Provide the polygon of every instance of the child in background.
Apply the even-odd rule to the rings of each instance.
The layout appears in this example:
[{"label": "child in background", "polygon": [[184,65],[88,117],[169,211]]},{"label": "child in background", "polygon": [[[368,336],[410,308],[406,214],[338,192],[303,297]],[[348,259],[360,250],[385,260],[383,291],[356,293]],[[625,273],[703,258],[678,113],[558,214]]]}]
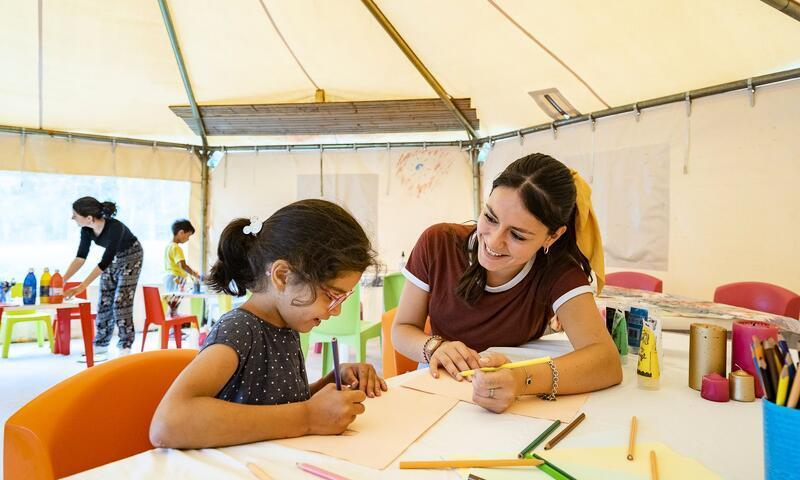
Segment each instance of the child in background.
[{"label": "child in background", "polygon": [[256,219],[235,219],[225,228],[219,241],[217,262],[212,268],[208,284],[215,290],[238,296],[250,290],[252,295],[242,306],[227,313],[213,327],[200,353],[175,380],[156,410],[150,429],[150,441],[157,447],[186,448],[216,447],[310,434],[340,434],[364,409],[362,402],[366,396],[380,396],[388,387],[369,364],[341,364],[339,370],[344,388],[337,391],[332,372],[313,384],[308,383],[299,333],[307,332],[328,318],[340,314],[340,307],[357,285],[364,270],[375,263],[374,252],[364,231],[354,218],[338,205],[322,200],[302,200],[280,209],[263,223]]},{"label": "child in background", "polygon": [[171,227],[173,235],[172,241],[167,247],[165,251],[165,266],[166,274],[164,283],[167,292],[174,292],[179,290],[181,285],[186,281],[187,275],[199,280],[199,274],[187,265],[185,259],[183,251],[179,244],[186,243],[195,232],[194,228],[190,221],[186,219],[179,219],[174,222]]}]

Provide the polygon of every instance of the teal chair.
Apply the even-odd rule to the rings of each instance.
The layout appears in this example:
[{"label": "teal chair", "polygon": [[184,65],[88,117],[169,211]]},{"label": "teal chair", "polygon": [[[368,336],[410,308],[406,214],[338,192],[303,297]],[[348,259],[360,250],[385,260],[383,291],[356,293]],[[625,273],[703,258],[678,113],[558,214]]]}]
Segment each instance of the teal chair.
[{"label": "teal chair", "polygon": [[401,294],[405,284],[405,278],[399,271],[385,275],[383,283],[383,301],[384,305],[383,310],[385,312],[398,306]]},{"label": "teal chair", "polygon": [[332,358],[331,341],[335,336],[340,344],[345,344],[356,352],[356,362],[363,362],[366,358],[366,343],[369,339],[376,338],[381,339],[381,322],[365,322],[361,320],[360,285],[357,285],[354,292],[341,306],[341,310],[338,316],[332,317],[313,329],[307,334],[301,334],[301,346],[304,356],[308,353],[308,343],[323,343],[323,351],[322,374],[323,376],[332,370]]},{"label": "teal chair", "polygon": [[[46,334],[52,352],[54,348],[52,320],[51,315],[46,312],[39,312],[35,310],[20,310],[11,312],[4,312],[0,329],[3,340],[2,358],[8,358],[13,328],[15,324],[25,322],[37,322],[37,342],[39,347],[43,347],[43,337]],[[11,290],[11,298],[18,298],[22,296],[22,283],[16,283]]]}]

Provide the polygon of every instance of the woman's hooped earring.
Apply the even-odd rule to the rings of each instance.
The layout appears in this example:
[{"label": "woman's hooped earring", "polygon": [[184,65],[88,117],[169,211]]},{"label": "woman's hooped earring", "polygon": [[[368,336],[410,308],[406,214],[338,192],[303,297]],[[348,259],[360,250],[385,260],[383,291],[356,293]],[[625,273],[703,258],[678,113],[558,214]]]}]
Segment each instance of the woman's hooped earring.
[{"label": "woman's hooped earring", "polygon": [[549,246],[544,246],[543,249],[544,254],[547,255],[549,252]]}]

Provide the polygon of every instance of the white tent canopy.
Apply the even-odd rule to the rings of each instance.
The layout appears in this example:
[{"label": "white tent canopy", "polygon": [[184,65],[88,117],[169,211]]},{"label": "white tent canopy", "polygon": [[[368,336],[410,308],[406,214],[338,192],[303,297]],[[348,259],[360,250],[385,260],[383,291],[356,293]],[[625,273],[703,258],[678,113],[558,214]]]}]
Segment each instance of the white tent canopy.
[{"label": "white tent canopy", "polygon": [[[758,88],[753,104],[744,90],[697,100],[690,119],[681,104],[646,110],[638,121],[628,114],[598,120],[596,133],[587,122],[560,128],[556,139],[548,131],[484,147],[483,189],[477,188],[471,156],[460,147],[268,152],[253,150],[229,153],[208,178],[192,154],[172,148],[111,145],[0,133],[0,169],[88,175],[117,175],[191,182],[190,220],[208,227],[208,253],[213,256],[215,239],[232,217],[256,215],[265,218],[282,205],[311,194],[342,202],[368,225],[383,260],[392,268],[425,227],[439,221],[461,222],[474,217],[470,193],[485,192],[495,174],[517,157],[537,151],[553,155],[591,180],[607,246],[608,267],[650,270],[666,280],[668,291],[709,298],[716,284],[742,280],[762,280],[800,290],[795,270],[800,230],[794,223],[800,203],[794,184],[800,170],[796,139],[800,126],[800,79]],[[472,99],[484,137],[552,122],[527,93],[554,87],[582,114],[734,81],[800,69],[800,22],[758,0],[621,0],[616,2],[477,0],[379,0],[377,5],[451,97]],[[0,36],[0,130],[7,126],[200,145],[201,141],[168,107],[189,103],[157,0],[0,0],[0,15],[6,20]],[[436,94],[360,0],[167,0],[195,97],[200,105],[314,102],[316,88],[324,89],[328,102],[436,98]],[[208,137],[212,146],[457,141],[468,139],[464,131],[396,134],[278,137]],[[189,244],[190,263],[196,266],[202,247]]]},{"label": "white tent canopy", "polygon": [[[383,0],[378,6],[452,97],[470,97],[481,121],[480,135],[492,135],[550,121],[528,95],[529,91],[557,87],[582,114],[615,106],[745,78],[800,67],[800,24],[762,2],[751,0],[564,2]],[[199,144],[199,139],[167,106],[188,103],[157,1],[41,0],[41,18],[37,2],[29,0],[1,0],[0,14],[5,20],[0,39],[0,121],[2,125],[59,130]],[[313,101],[316,86],[325,90],[329,101],[433,98],[437,96],[359,0],[263,0],[273,20],[308,75],[304,74],[287,49],[258,0],[172,0],[168,3],[197,101],[200,105]],[[210,137],[211,145],[453,139],[466,139],[464,132],[285,138]],[[585,81],[585,85],[529,37],[533,37]]]}]

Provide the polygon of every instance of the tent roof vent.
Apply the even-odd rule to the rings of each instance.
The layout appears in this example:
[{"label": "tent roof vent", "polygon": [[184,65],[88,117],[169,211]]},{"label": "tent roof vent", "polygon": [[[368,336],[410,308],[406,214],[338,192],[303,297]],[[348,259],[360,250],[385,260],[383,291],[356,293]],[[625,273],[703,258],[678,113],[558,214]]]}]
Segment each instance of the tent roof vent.
[{"label": "tent roof vent", "polygon": [[554,120],[562,120],[580,116],[580,114],[564,97],[556,88],[551,88],[528,92],[536,103],[548,116]]}]

